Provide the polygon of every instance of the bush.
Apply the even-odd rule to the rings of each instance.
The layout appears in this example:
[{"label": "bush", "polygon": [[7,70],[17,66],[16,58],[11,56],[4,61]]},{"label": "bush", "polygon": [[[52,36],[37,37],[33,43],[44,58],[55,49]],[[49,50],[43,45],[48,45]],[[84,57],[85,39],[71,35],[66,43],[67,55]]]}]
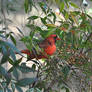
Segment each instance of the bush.
[{"label": "bush", "polygon": [[[24,57],[20,51],[16,48],[16,40],[13,35],[15,34],[12,32],[6,33],[7,27],[7,19],[5,18],[4,7],[3,1],[1,1],[2,6],[1,7],[1,12],[3,16],[1,19],[0,23],[5,25],[4,26],[0,32],[0,51],[1,55],[0,70],[0,90],[3,92],[15,92],[16,88],[19,92],[23,92],[23,89],[20,87],[29,87],[26,92],[58,92],[58,89],[65,89],[66,91],[67,92],[71,89],[71,85],[68,84],[69,79],[72,79],[74,76],[77,80],[81,81],[82,85],[80,85],[80,92],[85,92],[83,91],[89,92],[89,80],[91,80],[92,75],[91,70],[92,72],[92,53],[91,55],[92,49],[92,31],[91,33],[92,25],[91,23],[92,17],[85,12],[85,9],[84,11],[80,9],[81,8],[69,0],[65,0],[64,2],[60,2],[59,0],[55,0],[58,5],[60,10],[60,14],[61,12],[63,16],[63,20],[59,13],[57,14],[50,8],[49,4],[46,4],[46,2],[39,2],[36,4],[31,0],[24,0],[24,5],[25,13],[28,13],[32,11],[32,7],[35,7],[36,10],[40,9],[42,13],[43,16],[37,15],[36,14],[31,16],[31,15],[27,18],[28,22],[26,25],[30,30],[30,34],[28,36],[24,36],[22,30],[17,27],[16,26],[17,30],[22,34],[21,40],[30,51],[31,51],[34,47],[37,51],[39,48],[37,44],[40,42],[39,37],[34,36],[37,34],[43,39],[44,39],[51,34],[57,34],[62,40],[56,43],[57,49],[56,53],[52,56],[45,60],[44,61],[43,63],[38,60],[32,60],[30,61],[35,63],[30,67],[26,66],[26,63],[22,63],[22,58]],[[19,79],[19,71],[23,73],[36,72],[37,72],[37,76],[34,78],[29,78]],[[9,11],[15,11],[16,9],[11,8],[10,5],[12,6],[14,1],[6,1],[9,3],[5,4],[7,7],[8,12]],[[7,63],[7,62],[11,64],[12,66],[8,71],[3,65]],[[16,59],[16,55],[15,52],[21,55],[21,59]],[[71,11],[68,10],[70,6],[74,7],[75,10]],[[40,21],[42,26],[38,26],[35,22],[38,22],[36,21]],[[11,39],[13,43],[8,42],[7,39]],[[38,67],[37,71],[36,67]],[[59,25],[56,24],[59,23]],[[83,78],[84,80],[81,79]]]}]

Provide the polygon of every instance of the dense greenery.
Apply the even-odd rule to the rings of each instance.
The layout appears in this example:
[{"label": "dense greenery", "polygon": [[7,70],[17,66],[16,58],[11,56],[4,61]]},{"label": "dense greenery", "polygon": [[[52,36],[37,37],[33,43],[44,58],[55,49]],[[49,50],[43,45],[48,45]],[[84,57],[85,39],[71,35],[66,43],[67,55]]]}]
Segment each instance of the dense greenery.
[{"label": "dense greenery", "polygon": [[[2,26],[2,29],[0,29],[0,51],[1,55],[0,66],[0,92],[15,92],[15,88],[16,90],[17,88],[18,92],[23,92],[23,89],[20,87],[24,87],[28,88],[26,92],[59,92],[59,89],[64,89],[67,91],[65,92],[70,92],[71,88],[68,83],[68,81],[74,77],[82,83],[82,85],[80,85],[80,92],[89,92],[91,85],[89,84],[92,79],[92,29],[92,25],[91,20],[92,22],[92,17],[86,13],[86,7],[83,8],[78,6],[69,0],[56,0],[54,1],[58,6],[60,10],[60,13],[55,13],[51,8],[49,4],[49,0],[45,2],[39,2],[35,3],[34,1],[30,0],[24,0],[24,10],[26,14],[30,14],[30,15],[27,19],[28,21],[26,25],[25,26],[29,28],[30,32],[28,36],[23,35],[23,30],[22,30],[17,27],[16,27],[19,32],[20,32],[22,36],[20,40],[20,41],[24,43],[26,47],[27,48],[31,51],[33,47],[37,50],[39,50],[38,43],[40,41],[39,38],[44,39],[51,34],[57,34],[62,40],[57,42],[56,44],[57,46],[57,50],[55,54],[47,59],[40,62],[40,60],[33,60],[29,62],[34,62],[34,64],[30,67],[26,66],[26,62],[22,64],[22,58],[24,57],[16,47],[17,40],[14,37],[14,33],[12,32],[7,32],[8,28],[7,23],[7,21],[12,21],[11,19],[7,19],[7,16],[5,16],[5,12],[9,13],[10,12],[14,13],[16,11],[17,13],[17,9],[14,6],[14,4],[17,4],[17,0],[7,0],[5,5],[4,1],[6,0],[1,0],[1,4],[0,8],[1,8],[0,14],[1,12],[0,19],[0,26]],[[30,75],[30,78],[19,79],[19,74],[20,72],[24,73],[35,72],[37,73],[36,77],[32,78]],[[34,7],[39,13],[39,8],[42,13],[41,15],[36,15],[38,14],[32,15],[29,13],[32,12],[32,7]],[[3,65],[8,63],[7,62],[11,64],[11,68],[7,70],[5,66]],[[18,59],[17,60],[15,52],[19,53],[22,57]],[[40,26],[36,24],[37,20],[41,22],[41,26]],[[68,10],[71,6],[75,9],[72,11]],[[8,42],[8,39],[11,39],[13,43]],[[39,37],[34,36],[39,33]],[[62,14],[63,18],[62,18],[60,14]],[[53,2],[53,0],[50,1]],[[59,25],[56,24],[58,23]],[[38,69],[35,68],[37,67]]]}]

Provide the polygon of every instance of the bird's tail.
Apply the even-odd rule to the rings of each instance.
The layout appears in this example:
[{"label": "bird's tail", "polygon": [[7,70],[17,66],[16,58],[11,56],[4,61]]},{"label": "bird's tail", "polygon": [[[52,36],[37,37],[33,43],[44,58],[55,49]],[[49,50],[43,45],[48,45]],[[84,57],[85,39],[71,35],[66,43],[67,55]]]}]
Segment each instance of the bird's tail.
[{"label": "bird's tail", "polygon": [[41,59],[45,58],[46,60],[47,56],[41,52],[39,54],[35,51],[37,50],[33,50],[32,52],[27,49],[23,49],[25,50],[21,50],[21,53],[27,54],[29,56],[29,60],[36,58],[37,59]]},{"label": "bird's tail", "polygon": [[29,55],[32,53],[27,49],[23,49],[25,50],[22,50],[19,52]]}]

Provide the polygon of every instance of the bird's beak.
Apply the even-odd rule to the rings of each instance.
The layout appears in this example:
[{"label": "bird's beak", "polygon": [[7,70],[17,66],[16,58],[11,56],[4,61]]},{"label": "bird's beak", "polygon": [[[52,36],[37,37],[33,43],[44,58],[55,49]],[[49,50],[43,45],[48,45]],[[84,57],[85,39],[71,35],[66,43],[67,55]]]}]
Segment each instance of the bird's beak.
[{"label": "bird's beak", "polygon": [[57,37],[56,40],[61,40],[61,39]]}]

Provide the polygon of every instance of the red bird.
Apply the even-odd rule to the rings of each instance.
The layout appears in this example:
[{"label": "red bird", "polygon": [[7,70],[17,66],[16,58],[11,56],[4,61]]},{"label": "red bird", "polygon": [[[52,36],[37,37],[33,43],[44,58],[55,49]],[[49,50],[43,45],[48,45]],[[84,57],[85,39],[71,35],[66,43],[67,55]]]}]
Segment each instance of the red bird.
[{"label": "red bird", "polygon": [[48,58],[48,54],[50,56],[54,54],[56,50],[56,46],[55,43],[58,39],[59,40],[61,39],[56,36],[58,35],[53,34],[51,35],[44,40],[38,44],[41,49],[42,47],[43,51],[44,52],[40,52],[39,55],[36,50],[35,51],[34,47],[32,51],[27,50],[29,49],[21,50],[21,53],[27,54],[28,56],[28,60],[35,59],[33,58],[39,59]]}]

